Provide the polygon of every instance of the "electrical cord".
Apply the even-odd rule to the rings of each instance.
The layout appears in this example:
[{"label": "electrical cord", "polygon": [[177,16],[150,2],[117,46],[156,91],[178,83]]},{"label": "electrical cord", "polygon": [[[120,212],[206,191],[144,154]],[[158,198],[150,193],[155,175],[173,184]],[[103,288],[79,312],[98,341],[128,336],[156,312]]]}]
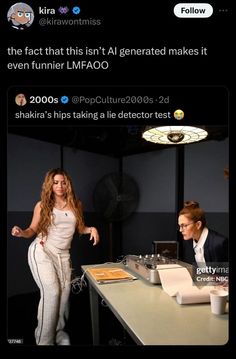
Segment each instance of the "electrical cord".
[{"label": "electrical cord", "polygon": [[[83,276],[78,276],[74,278],[71,282],[71,290],[73,294],[79,294],[83,289],[87,287],[87,282],[85,278],[85,275],[88,269],[89,270],[90,268],[94,268],[103,266],[107,264],[114,264],[114,262],[105,262],[105,263],[93,265],[86,269],[82,275]],[[128,256],[121,256],[121,259],[117,259],[117,262],[115,263],[121,263],[126,264],[126,257]]]}]

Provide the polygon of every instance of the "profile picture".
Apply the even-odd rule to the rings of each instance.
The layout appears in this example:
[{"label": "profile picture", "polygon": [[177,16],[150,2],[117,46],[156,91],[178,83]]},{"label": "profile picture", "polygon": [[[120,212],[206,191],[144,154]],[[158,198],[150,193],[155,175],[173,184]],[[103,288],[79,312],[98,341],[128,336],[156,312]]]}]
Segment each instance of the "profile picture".
[{"label": "profile picture", "polygon": [[8,22],[10,22],[13,28],[17,29],[18,30],[23,30],[31,26],[33,22],[34,18],[34,13],[32,9],[28,4],[20,2],[13,5],[12,5],[8,11],[7,16]]},{"label": "profile picture", "polygon": [[21,93],[22,94],[17,94],[15,98],[15,101],[18,106],[22,106],[26,105],[27,101],[25,95]]}]

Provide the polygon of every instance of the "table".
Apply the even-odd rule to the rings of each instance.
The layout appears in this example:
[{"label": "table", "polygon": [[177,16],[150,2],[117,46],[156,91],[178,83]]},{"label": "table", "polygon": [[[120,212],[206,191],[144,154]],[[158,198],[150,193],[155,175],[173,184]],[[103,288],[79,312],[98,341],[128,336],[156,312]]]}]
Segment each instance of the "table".
[{"label": "table", "polygon": [[[223,345],[227,343],[228,339],[228,313],[221,315],[215,315],[211,313],[210,307],[209,303],[203,304],[179,305],[176,301],[175,297],[171,297],[163,291],[161,285],[154,285],[142,278],[132,281],[103,284],[98,284],[86,270],[96,265],[83,265],[82,269],[89,283],[90,305],[92,325],[93,345],[99,345],[99,297],[103,299],[124,328],[138,345]],[[115,264],[104,264],[103,267],[114,266],[120,267],[133,274],[127,267],[122,264],[113,263]]]}]

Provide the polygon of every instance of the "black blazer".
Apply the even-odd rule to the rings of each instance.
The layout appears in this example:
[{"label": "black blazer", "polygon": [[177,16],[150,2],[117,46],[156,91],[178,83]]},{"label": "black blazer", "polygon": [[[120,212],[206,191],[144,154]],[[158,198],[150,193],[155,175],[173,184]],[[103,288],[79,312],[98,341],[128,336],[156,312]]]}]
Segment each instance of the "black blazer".
[{"label": "black blazer", "polygon": [[[228,239],[222,235],[210,229],[208,229],[209,231],[203,249],[204,247],[204,255],[206,263],[209,262],[228,262],[228,258],[229,254],[228,251]],[[195,258],[195,254],[193,248],[193,239],[184,241],[183,248],[183,261],[184,261],[191,264],[196,264]]]}]

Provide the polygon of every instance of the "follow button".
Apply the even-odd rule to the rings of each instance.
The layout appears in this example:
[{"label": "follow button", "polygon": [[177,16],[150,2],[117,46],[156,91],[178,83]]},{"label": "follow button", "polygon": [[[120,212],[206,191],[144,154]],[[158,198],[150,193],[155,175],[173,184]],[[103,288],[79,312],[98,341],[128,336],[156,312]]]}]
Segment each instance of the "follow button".
[{"label": "follow button", "polygon": [[210,4],[206,3],[180,3],[174,6],[174,13],[177,17],[182,18],[206,18],[210,17],[213,13],[213,8]]}]

